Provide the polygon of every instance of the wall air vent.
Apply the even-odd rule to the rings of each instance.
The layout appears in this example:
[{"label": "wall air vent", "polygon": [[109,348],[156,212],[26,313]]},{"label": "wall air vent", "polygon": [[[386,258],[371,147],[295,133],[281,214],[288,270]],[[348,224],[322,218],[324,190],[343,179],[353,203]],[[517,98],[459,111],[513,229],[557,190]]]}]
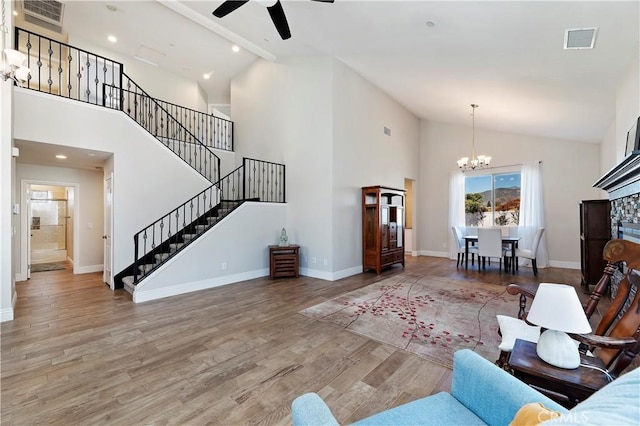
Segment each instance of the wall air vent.
[{"label": "wall air vent", "polygon": [[25,21],[60,33],[62,30],[62,23],[64,8],[64,4],[58,1],[52,0],[23,0],[22,5]]},{"label": "wall air vent", "polygon": [[565,30],[564,41],[564,49],[593,49],[595,44],[596,37],[598,30],[597,26],[590,28],[577,28]]}]

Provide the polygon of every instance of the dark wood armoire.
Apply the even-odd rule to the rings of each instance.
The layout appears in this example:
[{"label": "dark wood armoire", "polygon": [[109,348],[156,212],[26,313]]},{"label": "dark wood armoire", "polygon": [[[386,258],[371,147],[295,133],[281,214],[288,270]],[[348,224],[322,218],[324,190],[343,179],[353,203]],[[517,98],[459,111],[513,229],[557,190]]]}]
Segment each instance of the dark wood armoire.
[{"label": "dark wood armoire", "polygon": [[363,259],[363,271],[372,270],[379,274],[385,268],[400,262],[404,266],[404,254],[405,190],[379,186],[362,187],[362,229]]},{"label": "dark wood armoire", "polygon": [[580,237],[582,285],[585,293],[589,293],[589,286],[596,284],[602,275],[606,262],[603,258],[603,250],[605,245],[611,238],[611,234],[610,201],[606,199],[599,200],[583,200],[580,204]]}]

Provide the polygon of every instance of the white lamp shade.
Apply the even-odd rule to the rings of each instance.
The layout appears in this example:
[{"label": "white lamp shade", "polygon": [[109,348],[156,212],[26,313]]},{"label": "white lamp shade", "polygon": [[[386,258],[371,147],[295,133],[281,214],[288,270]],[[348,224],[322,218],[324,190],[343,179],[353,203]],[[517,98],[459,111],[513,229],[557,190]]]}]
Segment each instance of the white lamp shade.
[{"label": "white lamp shade", "polygon": [[580,334],[591,332],[592,329],[584,312],[584,310],[574,287],[561,284],[545,283],[541,283],[533,300],[527,319],[529,322],[547,329]]},{"label": "white lamp shade", "polygon": [[26,59],[26,57],[23,53],[13,49],[4,49],[4,53],[7,63],[11,66],[15,68],[19,68],[23,63]]}]

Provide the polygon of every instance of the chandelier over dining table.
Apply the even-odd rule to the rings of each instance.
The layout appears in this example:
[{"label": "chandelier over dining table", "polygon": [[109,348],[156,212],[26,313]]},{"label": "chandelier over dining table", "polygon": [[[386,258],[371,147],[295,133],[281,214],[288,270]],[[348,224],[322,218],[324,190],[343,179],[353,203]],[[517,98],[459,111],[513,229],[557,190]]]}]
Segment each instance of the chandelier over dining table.
[{"label": "chandelier over dining table", "polygon": [[463,157],[457,160],[458,167],[462,170],[473,170],[477,168],[489,167],[491,160],[491,156],[479,155],[476,158],[475,151],[475,110],[478,106],[478,104],[471,104],[472,110],[472,154],[471,159],[468,157]]}]

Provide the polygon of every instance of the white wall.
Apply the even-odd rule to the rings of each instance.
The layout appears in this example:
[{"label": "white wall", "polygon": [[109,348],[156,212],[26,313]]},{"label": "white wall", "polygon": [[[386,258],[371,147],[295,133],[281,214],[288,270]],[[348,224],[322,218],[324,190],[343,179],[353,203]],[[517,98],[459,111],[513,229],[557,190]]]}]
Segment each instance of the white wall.
[{"label": "white wall", "polygon": [[115,275],[133,262],[133,235],[210,185],[210,183],[122,112],[23,89],[18,89],[15,94],[16,114],[14,126],[15,137],[22,140],[91,149],[114,153],[113,163],[107,162],[105,172],[114,171],[113,185],[114,224],[113,243],[113,269]]},{"label": "white wall", "polygon": [[[503,133],[481,129],[476,126],[476,149],[478,153],[491,155],[496,166],[522,163],[528,161],[542,160],[542,165],[547,247],[551,266],[579,268],[580,255],[579,244],[579,220],[578,207],[580,200],[602,198],[601,192],[591,186],[600,177],[599,156],[599,145]],[[421,171],[418,201],[420,229],[418,235],[418,244],[421,254],[426,254],[447,256],[449,236],[448,220],[449,174],[456,169],[456,160],[463,155],[470,155],[471,127],[424,121],[421,125]],[[500,168],[491,170],[499,173]]]},{"label": "white wall", "polygon": [[603,164],[603,174],[616,164],[620,162],[625,156],[626,140],[627,132],[635,125],[640,114],[640,53],[637,53],[635,57],[631,62],[625,77],[619,85],[616,94],[616,129],[615,144],[616,162],[613,164]]},{"label": "white wall", "polygon": [[[314,57],[310,58],[287,58],[277,63],[258,60],[243,73],[234,78],[231,85],[232,113],[235,132],[235,148],[239,158],[243,156],[286,164],[286,191],[288,211],[286,228],[289,236],[289,243],[301,245],[301,268],[309,275],[330,279],[332,270],[331,218],[332,187],[332,80],[331,76],[332,62],[330,58]],[[311,262],[315,256],[316,263]]]},{"label": "white wall", "polygon": [[[15,227],[19,217],[12,214],[12,208],[17,196],[13,190],[15,179],[15,160],[12,156],[13,138],[12,132],[13,110],[13,100],[14,92],[12,80],[0,81],[0,322],[12,320],[14,315],[13,308],[16,300],[14,271],[15,255],[14,245],[15,241]],[[11,11],[13,3],[8,1],[6,19],[6,24],[9,29],[13,29],[13,15]],[[13,45],[13,30],[7,34],[7,45]]]},{"label": "white wall", "polygon": [[[333,115],[333,164],[332,177],[333,197],[331,215],[333,219],[333,272],[341,276],[341,271],[361,272],[362,260],[362,222],[361,187],[379,185],[405,189],[405,177],[417,181],[419,176],[420,123],[419,119],[375,86],[341,62],[334,60]],[[391,128],[391,137],[384,134],[384,126]]]},{"label": "white wall", "polygon": [[269,257],[268,246],[278,244],[280,231],[285,224],[287,208],[286,204],[249,202],[242,205],[205,234],[192,243],[158,270],[140,283],[134,293],[134,302],[140,302],[195,291],[269,275]]},{"label": "white wall", "polygon": [[103,56],[114,61],[122,63],[124,67],[124,72],[147,93],[152,97],[203,112],[207,112],[208,101],[205,93],[196,82],[177,75],[119,53],[94,44],[84,38],[69,35],[69,45],[80,47],[86,51]]},{"label": "white wall", "polygon": [[[284,163],[287,168],[287,229],[291,243],[301,244],[301,271],[307,275],[331,280],[361,272],[362,264],[361,219],[361,187],[376,184],[404,188],[404,178],[418,179],[419,120],[396,102],[341,62],[327,57],[285,58],[277,63],[258,61],[232,81],[231,92],[237,152],[255,158]],[[392,137],[383,134],[384,125],[392,127]]]},{"label": "white wall", "polygon": [[27,221],[28,214],[26,199],[26,194],[21,193],[20,188],[22,181],[36,181],[40,183],[48,182],[68,184],[77,184],[79,189],[74,195],[73,205],[75,213],[74,222],[77,221],[78,227],[78,246],[75,251],[74,264],[74,270],[82,272],[102,271],[103,263],[103,171],[95,171],[57,167],[18,163],[17,168],[17,186],[16,190],[20,195],[19,202],[21,206],[22,220],[18,229],[19,237],[17,247],[21,260],[16,266],[16,276],[26,280],[27,253],[26,241],[29,225]]},{"label": "white wall", "polygon": [[15,180],[15,174],[13,167],[15,160],[12,156],[12,116],[13,90],[11,82],[0,81],[0,321],[13,320],[13,308],[15,301],[15,274],[13,269],[14,259],[14,247],[15,243],[14,234],[16,219],[12,213],[12,207],[15,202],[15,194],[11,185]]}]

